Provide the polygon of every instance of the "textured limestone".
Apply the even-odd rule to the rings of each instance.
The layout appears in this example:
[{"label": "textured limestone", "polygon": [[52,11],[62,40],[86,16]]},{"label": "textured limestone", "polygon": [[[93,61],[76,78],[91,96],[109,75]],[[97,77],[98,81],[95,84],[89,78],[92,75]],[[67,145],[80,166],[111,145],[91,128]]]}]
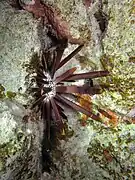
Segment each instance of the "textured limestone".
[{"label": "textured limestone", "polygon": [[[0,49],[1,53],[0,60],[0,83],[5,89],[4,94],[8,91],[15,92],[16,96],[10,99],[5,95],[1,101],[0,110],[0,143],[5,146],[0,147],[1,160],[0,164],[2,180],[11,179],[17,180],[20,179],[55,179],[73,179],[87,180],[92,179],[97,180],[108,179],[112,180],[127,179],[134,179],[134,166],[135,162],[134,149],[134,133],[135,125],[121,122],[118,127],[110,129],[103,125],[95,122],[90,119],[87,127],[82,127],[78,120],[81,116],[65,109],[67,112],[69,127],[69,131],[71,131],[71,137],[61,141],[60,145],[57,150],[53,152],[55,164],[59,167],[59,174],[55,175],[55,171],[51,176],[45,173],[41,177],[40,156],[40,144],[42,136],[42,123],[29,122],[26,126],[22,123],[23,116],[28,113],[24,107],[32,98],[26,92],[29,85],[30,74],[33,69],[27,69],[31,65],[30,60],[34,53],[39,54],[41,39],[41,35],[45,42],[47,39],[45,32],[40,32],[37,28],[39,24],[38,20],[33,19],[32,15],[26,12],[18,12],[9,5],[8,0],[0,1]],[[134,47],[133,20],[132,15],[133,11],[132,6],[132,1],[125,0],[121,2],[117,0],[113,1],[103,1],[103,11],[108,14],[109,18],[108,28],[103,41],[100,39],[101,34],[97,20],[94,15],[98,8],[101,1],[95,1],[90,10],[86,13],[85,8],[81,0],[77,1],[65,0],[55,1],[49,0],[53,5],[59,7],[63,15],[69,22],[72,34],[77,37],[82,37],[86,40],[88,40],[87,45],[73,60],[67,67],[77,66],[79,72],[98,69],[109,68],[113,75],[113,78],[103,79],[106,83],[111,81],[112,84],[111,91],[106,91],[101,95],[93,97],[93,102],[103,108],[109,108],[120,114],[119,119],[121,120],[128,112],[131,109],[135,99],[133,94],[134,90],[131,84],[134,77],[134,63],[128,63],[129,57],[134,56]],[[105,66],[99,61],[106,56],[110,63],[105,62]],[[75,46],[71,46],[65,51],[65,55],[69,54]],[[34,118],[35,122],[39,118],[32,114],[30,118]],[[125,94],[118,91],[123,88]],[[66,70],[66,65],[62,70]],[[113,67],[110,67],[112,62]],[[20,138],[18,140],[18,133]]]}]

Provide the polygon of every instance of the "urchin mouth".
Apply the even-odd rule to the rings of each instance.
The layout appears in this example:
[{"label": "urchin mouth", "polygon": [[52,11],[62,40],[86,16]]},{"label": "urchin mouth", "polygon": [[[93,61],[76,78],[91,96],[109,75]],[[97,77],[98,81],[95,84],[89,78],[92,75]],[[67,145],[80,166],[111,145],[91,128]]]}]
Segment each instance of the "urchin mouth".
[{"label": "urchin mouth", "polygon": [[45,76],[43,80],[44,80],[43,89],[42,87],[41,94],[43,96],[45,96],[44,100],[45,102],[50,101],[50,99],[56,95],[56,84],[54,80],[52,79],[50,74],[46,72],[44,72],[44,76]]}]

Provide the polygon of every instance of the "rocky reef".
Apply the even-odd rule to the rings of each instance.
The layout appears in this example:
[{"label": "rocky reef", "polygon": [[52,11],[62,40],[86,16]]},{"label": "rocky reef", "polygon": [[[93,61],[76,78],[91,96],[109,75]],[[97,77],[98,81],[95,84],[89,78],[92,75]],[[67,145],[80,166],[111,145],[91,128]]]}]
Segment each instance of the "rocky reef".
[{"label": "rocky reef", "polygon": [[[50,0],[43,2],[48,3],[57,9],[69,24],[71,34],[76,38],[81,38],[85,41],[85,45],[81,51],[73,58],[72,62],[63,67],[60,71],[64,72],[67,68],[70,68],[77,65],[79,73],[88,71],[101,70],[109,70],[110,76],[94,80],[94,84],[98,84],[104,83],[106,86],[101,94],[96,95],[89,97],[89,102],[90,106],[86,105],[93,112],[101,116],[102,122],[97,122],[88,117],[84,117],[82,113],[72,111],[65,108],[68,121],[65,128],[61,133],[56,136],[58,140],[57,145],[50,153],[54,163],[57,168],[51,170],[51,175],[47,172],[42,173],[42,165],[41,160],[43,133],[43,125],[40,112],[36,112],[30,108],[33,102],[34,98],[30,92],[30,88],[33,82],[34,69],[37,65],[37,61],[40,57],[41,47],[45,47],[50,46],[51,42],[47,34],[47,26],[43,28],[40,19],[33,18],[32,14],[23,10],[18,9],[13,6],[13,1],[7,0],[1,0],[0,3],[0,91],[0,180],[16,180],[23,179],[38,180],[60,179],[87,180],[91,179],[98,180],[106,179],[110,180],[129,179],[135,179],[134,170],[135,172],[135,157],[134,153],[135,145],[135,111],[134,107],[135,101],[135,56],[134,51],[135,47],[134,40],[135,36],[134,31],[134,21],[133,16],[135,12],[133,0],[114,1],[108,0],[96,0],[91,3],[90,6],[86,6],[85,1],[79,0],[69,1],[63,0]],[[77,46],[69,44],[64,53],[65,56],[71,53]],[[107,117],[105,113],[99,110],[104,109],[110,116]],[[78,100],[78,103],[83,103]]]}]

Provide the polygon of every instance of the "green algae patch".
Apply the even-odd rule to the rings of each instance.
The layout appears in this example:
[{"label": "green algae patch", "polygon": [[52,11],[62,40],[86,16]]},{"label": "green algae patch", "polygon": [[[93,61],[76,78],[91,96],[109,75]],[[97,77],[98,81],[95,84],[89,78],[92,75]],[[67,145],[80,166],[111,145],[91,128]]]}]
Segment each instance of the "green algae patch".
[{"label": "green algae patch", "polygon": [[0,171],[4,170],[7,167],[5,166],[6,164],[7,159],[12,158],[15,154],[20,152],[22,149],[24,141],[26,137],[23,132],[24,131],[19,130],[15,130],[17,131],[13,133],[15,133],[14,136],[12,136],[9,142],[1,144],[0,147],[0,163],[1,161],[0,167]]},{"label": "green algae patch", "polygon": [[[118,61],[115,56],[115,58],[112,59],[114,60],[108,58],[108,64],[110,63],[109,67],[107,67],[107,63],[105,68],[109,70],[110,72],[110,76],[106,78],[105,84],[110,87],[109,88],[109,89],[102,94],[101,97],[101,98],[105,99],[105,98],[111,99],[114,104],[113,110],[118,108],[115,108],[119,106],[118,111],[119,109],[119,112],[123,110],[127,110],[132,108],[135,102],[135,80],[134,82],[135,76],[135,65],[130,63],[127,60],[126,62],[122,61]],[[101,60],[103,61],[105,65],[105,63],[104,59]],[[109,95],[109,98],[108,97]]]},{"label": "green algae patch", "polygon": [[5,90],[4,85],[3,87],[0,83],[0,99],[1,99],[5,98],[6,94],[5,96]]},{"label": "green algae patch", "polygon": [[16,97],[17,93],[16,92],[8,91],[10,90],[6,91],[6,88],[2,85],[0,83],[0,99],[9,98],[7,99],[12,99]]},{"label": "green algae patch", "polygon": [[134,150],[135,146],[135,125],[133,124],[128,125],[126,124],[121,124],[114,130],[112,130],[108,128],[102,127],[97,123],[96,122],[95,128],[96,132],[95,134],[92,138],[90,142],[89,146],[87,150],[89,157],[92,161],[93,162],[97,164],[103,169],[108,172],[111,177],[117,179],[121,179],[122,177],[126,178],[130,178],[129,179],[134,177],[134,173],[135,167],[134,168],[135,160]]},{"label": "green algae patch", "polygon": [[7,91],[6,93],[6,97],[10,99],[15,98],[16,94],[16,93],[11,91]]}]

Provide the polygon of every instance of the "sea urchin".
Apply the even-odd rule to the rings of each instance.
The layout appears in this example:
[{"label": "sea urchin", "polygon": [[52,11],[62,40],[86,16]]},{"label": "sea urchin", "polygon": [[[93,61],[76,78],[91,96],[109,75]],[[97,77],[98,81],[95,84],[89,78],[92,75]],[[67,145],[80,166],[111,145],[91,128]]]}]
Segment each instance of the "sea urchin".
[{"label": "sea urchin", "polygon": [[[72,99],[66,98],[67,94],[75,95],[76,93],[83,94],[89,94],[91,95],[100,93],[100,87],[96,85],[91,87],[90,85],[86,84],[82,86],[73,85],[74,81],[82,79],[95,78],[109,75],[108,71],[97,71],[78,74],[74,74],[76,67],[69,69],[65,72],[62,74],[58,76],[56,74],[57,70],[58,70],[66,64],[74,56],[80,51],[83,46],[82,44],[81,46],[77,47],[74,51],[65,58],[62,61],[62,57],[64,50],[65,49],[57,48],[56,50],[43,52],[42,54],[41,61],[40,65],[37,71],[36,81],[38,87],[34,88],[36,97],[36,100],[32,107],[34,107],[38,106],[41,110],[41,114],[43,119],[45,123],[45,128],[47,131],[48,137],[50,136],[49,134],[49,130],[52,123],[53,123],[61,129],[62,128],[64,124],[63,119],[67,118],[65,116],[63,106],[66,106],[83,113],[95,120],[100,120],[99,116],[92,113],[71,100]],[[71,83],[71,85],[65,85],[65,82]]]}]

